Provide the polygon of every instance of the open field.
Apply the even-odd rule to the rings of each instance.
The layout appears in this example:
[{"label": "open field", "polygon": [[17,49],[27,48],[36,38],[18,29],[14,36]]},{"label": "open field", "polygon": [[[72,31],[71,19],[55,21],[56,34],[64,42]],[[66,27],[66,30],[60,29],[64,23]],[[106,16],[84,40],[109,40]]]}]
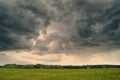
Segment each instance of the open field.
[{"label": "open field", "polygon": [[1,68],[0,71],[0,80],[120,80],[120,68],[116,68],[112,69],[113,68],[101,69],[5,69]]}]

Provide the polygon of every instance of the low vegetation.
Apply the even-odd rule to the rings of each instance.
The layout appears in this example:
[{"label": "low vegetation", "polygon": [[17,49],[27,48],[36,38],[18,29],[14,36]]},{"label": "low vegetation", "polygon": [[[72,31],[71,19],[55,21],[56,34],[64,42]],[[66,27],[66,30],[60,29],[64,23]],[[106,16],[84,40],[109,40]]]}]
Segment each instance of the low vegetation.
[{"label": "low vegetation", "polygon": [[88,65],[78,66],[74,66],[68,65],[70,66],[53,65],[44,65],[40,64],[32,65],[27,65],[11,64],[5,64],[7,65],[0,66],[0,80],[120,80],[120,65]]},{"label": "low vegetation", "polygon": [[1,68],[0,71],[0,80],[120,80],[120,68],[108,68],[100,69],[102,68],[94,69],[11,69]]}]

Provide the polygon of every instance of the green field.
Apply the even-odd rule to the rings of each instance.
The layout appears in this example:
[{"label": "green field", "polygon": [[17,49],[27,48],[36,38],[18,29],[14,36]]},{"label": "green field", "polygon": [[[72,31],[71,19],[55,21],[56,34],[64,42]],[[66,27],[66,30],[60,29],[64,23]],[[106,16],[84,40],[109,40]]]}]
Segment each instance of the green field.
[{"label": "green field", "polygon": [[120,68],[118,69],[116,68],[112,69],[108,68],[110,69],[0,69],[0,80],[120,80]]}]

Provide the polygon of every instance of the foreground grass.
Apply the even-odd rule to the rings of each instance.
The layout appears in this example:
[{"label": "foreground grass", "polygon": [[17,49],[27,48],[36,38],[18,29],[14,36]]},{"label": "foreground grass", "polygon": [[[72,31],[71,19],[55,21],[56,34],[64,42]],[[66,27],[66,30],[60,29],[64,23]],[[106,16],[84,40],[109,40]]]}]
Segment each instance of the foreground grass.
[{"label": "foreground grass", "polygon": [[0,80],[120,80],[120,67],[119,69],[115,68],[113,69],[0,69]]}]

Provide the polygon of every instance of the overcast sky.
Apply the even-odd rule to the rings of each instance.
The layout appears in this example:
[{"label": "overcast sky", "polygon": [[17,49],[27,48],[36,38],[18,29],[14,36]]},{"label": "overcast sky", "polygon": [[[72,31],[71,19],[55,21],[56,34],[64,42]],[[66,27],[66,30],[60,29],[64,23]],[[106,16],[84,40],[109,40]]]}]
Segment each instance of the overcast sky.
[{"label": "overcast sky", "polygon": [[118,0],[0,0],[0,64],[16,63],[17,64],[56,64],[69,65],[102,64],[120,64],[120,1]]}]

